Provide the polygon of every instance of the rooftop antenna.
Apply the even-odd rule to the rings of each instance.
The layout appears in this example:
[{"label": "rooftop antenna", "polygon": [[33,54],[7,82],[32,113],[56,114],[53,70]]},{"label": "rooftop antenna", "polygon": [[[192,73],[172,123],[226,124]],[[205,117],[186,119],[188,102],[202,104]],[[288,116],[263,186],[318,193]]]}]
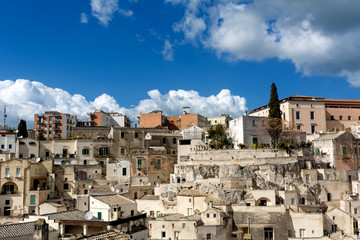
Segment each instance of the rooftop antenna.
[{"label": "rooftop antenna", "polygon": [[6,129],[6,120],[7,116],[6,111],[6,106],[5,104],[4,111],[4,118],[3,122],[4,126],[4,129]]}]

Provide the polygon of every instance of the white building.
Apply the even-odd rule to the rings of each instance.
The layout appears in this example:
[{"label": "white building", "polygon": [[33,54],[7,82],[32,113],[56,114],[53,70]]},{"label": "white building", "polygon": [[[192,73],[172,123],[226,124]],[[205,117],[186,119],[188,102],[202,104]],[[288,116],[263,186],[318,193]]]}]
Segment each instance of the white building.
[{"label": "white building", "polygon": [[246,145],[247,147],[251,147],[255,144],[258,146],[260,143],[265,144],[270,144],[270,137],[267,131],[263,129],[261,125],[264,117],[245,116],[241,116],[241,117],[234,119],[229,122],[229,136],[231,139],[235,149],[239,149],[241,145]]},{"label": "white building", "polygon": [[11,153],[15,154],[16,150],[16,135],[15,133],[11,133],[5,132],[7,133],[0,133],[0,149],[2,153]]},{"label": "white building", "polygon": [[115,181],[119,185],[130,184],[131,172],[131,163],[130,159],[120,158],[114,163],[109,163],[109,159],[107,162],[106,167],[106,178],[111,181]]},{"label": "white building", "polygon": [[116,220],[120,218],[124,218],[132,216],[137,215],[137,209],[136,202],[122,196],[115,194],[114,195],[94,196],[90,196],[90,212],[96,217],[100,220],[107,221],[112,221]]}]

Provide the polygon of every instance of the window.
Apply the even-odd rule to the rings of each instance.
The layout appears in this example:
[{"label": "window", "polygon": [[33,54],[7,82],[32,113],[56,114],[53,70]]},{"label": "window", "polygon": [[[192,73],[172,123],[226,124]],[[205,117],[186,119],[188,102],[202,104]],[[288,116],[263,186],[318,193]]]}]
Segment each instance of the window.
[{"label": "window", "polygon": [[102,218],[102,213],[100,212],[98,212],[97,217],[98,215],[98,220],[101,220]]},{"label": "window", "polygon": [[206,218],[210,218],[210,214],[205,215],[208,217]]},{"label": "window", "polygon": [[125,138],[125,132],[121,132],[121,138]]},{"label": "window", "polygon": [[331,193],[327,193],[327,201],[331,201]]},{"label": "window", "polygon": [[166,144],[166,138],[163,138],[162,140],[163,144]]},{"label": "window", "polygon": [[300,229],[300,238],[305,237],[305,229]]},{"label": "window", "polygon": [[5,147],[3,143],[1,146],[1,149],[4,149]]},{"label": "window", "polygon": [[12,144],[9,144],[9,149],[12,149]]},{"label": "window", "polygon": [[192,201],[191,197],[190,199],[189,197],[189,203],[193,202]]},{"label": "window", "polygon": [[36,143],[34,142],[29,142],[29,145],[36,145]]},{"label": "window", "polygon": [[16,168],[16,177],[21,177],[21,169],[20,168]]},{"label": "window", "polygon": [[30,154],[30,158],[35,158],[35,154]]},{"label": "window", "polygon": [[50,152],[48,151],[46,151],[45,154],[46,157],[50,157]]},{"label": "window", "polygon": [[315,133],[316,129],[316,126],[315,125],[311,125],[311,133]]},{"label": "window", "polygon": [[256,124],[256,120],[254,119],[252,119],[252,125],[255,126]]},{"label": "window", "polygon": [[108,147],[100,147],[99,150],[99,155],[102,156],[108,156],[109,155],[109,151]]},{"label": "window", "polygon": [[82,155],[89,155],[89,149],[87,148],[83,148],[82,151]]},{"label": "window", "polygon": [[10,200],[5,200],[5,205],[10,205]]},{"label": "window", "polygon": [[142,159],[137,159],[137,167],[138,169],[142,169]]},{"label": "window", "polygon": [[10,168],[6,168],[5,171],[5,177],[8,178],[10,177]]},{"label": "window", "polygon": [[296,120],[300,120],[300,111],[296,111]]},{"label": "window", "polygon": [[188,208],[187,210],[188,216],[192,215],[192,208]]},{"label": "window", "polygon": [[176,138],[173,138],[173,144],[176,144]]},{"label": "window", "polygon": [[348,116],[348,120],[351,120],[351,116]]},{"label": "window", "polygon": [[[331,115],[330,120],[335,120],[334,116],[332,116]],[[360,118],[360,117],[359,116],[359,118]]]},{"label": "window", "polygon": [[356,221],[353,222],[353,226],[356,230],[358,227],[358,222]]},{"label": "window", "polygon": [[354,208],[354,214],[358,214],[358,209],[356,208]]},{"label": "window", "polygon": [[138,138],[138,132],[135,132],[134,137],[137,138]]},{"label": "window", "polygon": [[63,185],[63,189],[66,190],[70,189],[69,188],[68,183],[64,183]]},{"label": "window", "polygon": [[131,216],[134,216],[134,210],[131,210]]},{"label": "window", "polygon": [[160,169],[161,167],[161,159],[157,159],[157,168]]},{"label": "window", "polygon": [[343,117],[341,116],[339,116],[339,120],[343,120]]},{"label": "window", "polygon": [[320,149],[318,148],[315,149],[316,155],[320,155]]},{"label": "window", "polygon": [[150,211],[150,217],[154,217],[154,211]]},{"label": "window", "polygon": [[297,130],[301,130],[301,125],[299,123],[297,126]]},{"label": "window", "polygon": [[305,175],[306,179],[306,184],[309,184],[310,182],[310,175],[308,174]]},{"label": "window", "polygon": [[127,175],[127,170],[124,166],[124,168],[122,168],[122,175],[125,176]]},{"label": "window", "polygon": [[211,233],[209,233],[206,235],[206,239],[211,239]]},{"label": "window", "polygon": [[291,198],[291,205],[295,205],[295,198]]},{"label": "window", "polygon": [[337,225],[332,225],[332,233],[338,232],[337,231]]},{"label": "window", "polygon": [[124,155],[125,153],[125,148],[121,148],[121,155]]},{"label": "window", "polygon": [[310,119],[313,120],[315,119],[315,113],[316,112],[312,111],[310,113]]},{"label": "window", "polygon": [[166,238],[166,232],[162,232],[162,237],[163,239]]},{"label": "window", "polygon": [[182,228],[185,229],[186,227],[186,223],[182,223]]},{"label": "window", "polygon": [[86,189],[84,189],[84,194],[88,194],[88,190]]},{"label": "window", "polygon": [[274,238],[273,228],[264,228],[264,234],[265,240],[273,240]]},{"label": "window", "polygon": [[36,196],[34,195],[30,195],[30,205],[35,205]]},{"label": "window", "polygon": [[216,214],[213,214],[213,217],[216,218]]},{"label": "window", "polygon": [[344,147],[343,145],[342,150],[343,155],[346,155],[347,153],[347,149],[345,145]]}]

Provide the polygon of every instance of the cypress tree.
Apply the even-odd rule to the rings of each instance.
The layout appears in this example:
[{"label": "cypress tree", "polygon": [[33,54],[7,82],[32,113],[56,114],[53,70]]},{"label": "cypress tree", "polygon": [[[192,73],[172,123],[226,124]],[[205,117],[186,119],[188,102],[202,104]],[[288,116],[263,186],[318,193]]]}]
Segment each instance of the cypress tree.
[{"label": "cypress tree", "polygon": [[275,83],[272,83],[271,88],[270,98],[269,105],[269,118],[281,118],[280,103],[278,97],[277,89]]},{"label": "cypress tree", "polygon": [[267,130],[273,142],[273,145],[277,146],[282,130],[282,121],[281,116],[280,103],[278,97],[277,89],[275,83],[272,83],[271,88],[270,98],[269,105],[269,110],[268,123]]},{"label": "cypress tree", "polygon": [[17,135],[18,137],[22,136],[24,138],[28,137],[27,127],[26,122],[25,120],[21,119],[18,125],[18,131]]}]

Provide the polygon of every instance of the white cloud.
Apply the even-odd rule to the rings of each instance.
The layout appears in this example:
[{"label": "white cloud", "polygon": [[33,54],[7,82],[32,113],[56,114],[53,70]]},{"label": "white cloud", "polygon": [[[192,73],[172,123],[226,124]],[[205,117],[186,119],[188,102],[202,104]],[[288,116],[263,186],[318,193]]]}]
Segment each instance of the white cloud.
[{"label": "white cloud", "polygon": [[165,94],[161,94],[158,90],[152,90],[148,92],[149,98],[140,101],[138,105],[127,108],[121,107],[113,97],[105,93],[96,98],[92,101],[87,100],[84,96],[77,94],[72,95],[65,90],[57,88],[52,88],[45,85],[43,83],[21,79],[14,81],[8,80],[0,81],[0,109],[7,105],[8,119],[7,123],[11,126],[16,127],[20,119],[27,119],[28,127],[32,129],[33,123],[33,117],[35,113],[41,114],[45,111],[55,110],[64,113],[68,113],[72,115],[77,115],[79,119],[88,119],[87,113],[99,109],[110,112],[120,112],[130,117],[133,121],[137,121],[137,115],[141,112],[146,113],[158,109],[163,110],[166,115],[180,115],[183,106],[189,106],[192,113],[198,113],[208,117],[225,113],[230,114],[234,117],[240,116],[246,109],[246,100],[242,97],[231,94],[230,90],[225,89],[216,95],[206,96],[200,96],[198,92],[193,90],[172,90]]},{"label": "white cloud", "polygon": [[111,21],[113,16],[115,12],[119,10],[118,4],[118,0],[90,0],[90,4],[92,9],[92,15],[98,19],[104,26],[107,26],[110,21]]},{"label": "white cloud", "polygon": [[124,9],[119,9],[119,13],[124,16],[127,17],[131,17],[133,15],[133,11]]},{"label": "white cloud", "polygon": [[170,41],[166,39],[164,42],[164,46],[162,52],[161,52],[165,60],[169,61],[173,61],[173,55],[174,51],[173,46],[170,42]]},{"label": "white cloud", "polygon": [[86,23],[84,24],[88,23],[88,19],[87,14],[83,13],[81,13],[80,22],[82,23]]},{"label": "white cloud", "polygon": [[136,34],[136,39],[139,40],[137,41],[141,43],[145,41],[144,36],[143,38],[140,34]]},{"label": "white cloud", "polygon": [[165,2],[185,6],[184,16],[174,26],[174,31],[183,31],[185,39],[202,43],[207,48],[214,49],[219,57],[224,57],[232,61],[244,60],[259,61],[269,58],[288,59],[293,62],[297,70],[306,75],[325,75],[346,77],[351,85],[360,86],[360,55],[358,54],[360,47],[358,40],[360,36],[360,1],[348,0],[330,0],[324,1],[302,0],[273,0],[270,5],[268,0],[244,1],[224,0],[220,1],[180,0],[165,0]]}]

